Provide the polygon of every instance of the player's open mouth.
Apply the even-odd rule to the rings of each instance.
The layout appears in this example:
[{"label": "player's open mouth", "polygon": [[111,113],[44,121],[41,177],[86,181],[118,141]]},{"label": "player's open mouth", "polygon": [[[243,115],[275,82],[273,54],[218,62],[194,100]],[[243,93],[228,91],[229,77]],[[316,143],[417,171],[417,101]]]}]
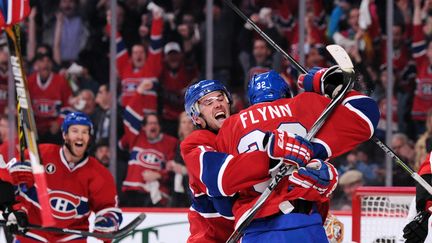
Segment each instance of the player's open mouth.
[{"label": "player's open mouth", "polygon": [[226,119],[226,115],[225,112],[220,112],[216,113],[214,117],[215,117],[215,119],[219,121],[222,120]]},{"label": "player's open mouth", "polygon": [[80,147],[84,146],[83,145],[83,143],[81,142],[77,142],[76,141],[75,146]]}]

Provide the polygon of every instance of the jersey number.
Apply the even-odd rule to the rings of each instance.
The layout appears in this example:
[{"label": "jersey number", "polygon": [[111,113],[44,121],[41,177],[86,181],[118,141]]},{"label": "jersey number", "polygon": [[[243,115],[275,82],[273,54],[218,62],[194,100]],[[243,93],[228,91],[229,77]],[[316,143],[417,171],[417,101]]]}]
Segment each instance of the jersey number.
[{"label": "jersey number", "polygon": [[[263,140],[265,136],[265,132],[258,130],[254,130],[243,137],[241,138],[237,149],[239,154],[240,153],[245,153],[259,150],[260,151],[265,151],[264,147],[262,143]],[[307,133],[307,131],[305,127],[304,127],[299,123],[282,123],[276,128],[280,131],[284,131],[297,134],[298,135],[305,137]]]}]

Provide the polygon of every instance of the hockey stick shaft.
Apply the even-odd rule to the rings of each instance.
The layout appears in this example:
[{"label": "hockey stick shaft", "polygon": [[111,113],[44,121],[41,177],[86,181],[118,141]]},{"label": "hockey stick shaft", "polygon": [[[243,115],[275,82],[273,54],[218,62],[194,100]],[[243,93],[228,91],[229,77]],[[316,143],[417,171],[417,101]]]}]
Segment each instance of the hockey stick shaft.
[{"label": "hockey stick shaft", "polygon": [[21,52],[19,44],[19,34],[20,28],[18,24],[5,28],[10,52],[10,59],[15,86],[18,106],[18,125],[22,130],[23,136],[19,133],[20,143],[20,153],[23,154],[24,144],[23,138],[25,137],[25,142],[27,146],[30,157],[34,178],[36,185],[38,199],[40,206],[42,221],[43,226],[51,226],[55,224],[51,208],[49,202],[49,198],[44,170],[44,168],[41,162],[37,145],[37,132],[30,100],[27,81],[23,66]]},{"label": "hockey stick shaft", "polygon": [[[44,227],[39,225],[35,225],[29,224],[31,225],[26,226],[26,229],[41,231],[56,233],[72,234],[79,235],[87,237],[92,237],[106,239],[115,239],[123,237],[130,233],[133,230],[140,224],[141,224],[147,216],[143,213],[142,213],[123,228],[113,232],[105,233],[89,232],[89,231],[70,229],[64,228],[48,227]],[[6,220],[0,220],[0,226],[6,226]]]},{"label": "hockey stick shaft", "polygon": [[415,172],[405,163],[398,157],[394,151],[376,137],[375,136],[371,139],[388,155],[400,166],[408,173],[410,174],[413,179],[417,181],[420,185],[432,195],[432,186],[422,178],[419,174]]},{"label": "hockey stick shaft", "polygon": [[303,73],[307,73],[307,70],[290,55],[287,53],[278,45],[263,31],[249,18],[236,6],[233,4],[231,0],[224,0],[225,3],[245,21],[252,26],[253,29],[263,38],[274,48],[280,53],[288,60],[289,60],[294,67],[300,72]]}]

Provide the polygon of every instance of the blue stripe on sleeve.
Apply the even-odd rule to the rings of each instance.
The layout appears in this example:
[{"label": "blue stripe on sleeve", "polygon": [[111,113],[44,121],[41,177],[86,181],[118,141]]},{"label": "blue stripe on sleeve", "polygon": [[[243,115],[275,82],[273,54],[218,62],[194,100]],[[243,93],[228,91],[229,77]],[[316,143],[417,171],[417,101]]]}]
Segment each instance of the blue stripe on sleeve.
[{"label": "blue stripe on sleeve", "polygon": [[154,38],[154,39],[152,38],[150,42],[150,46],[153,51],[156,51],[162,48],[163,44],[163,42],[162,38]]},{"label": "blue stripe on sleeve", "polygon": [[206,195],[202,195],[202,196],[192,198],[192,208],[196,211],[202,214],[211,214],[218,213],[225,217],[233,217],[232,209],[233,201],[234,203],[234,198],[230,197],[221,197],[213,198]]},{"label": "blue stripe on sleeve", "polygon": [[214,152],[205,152],[203,156],[202,167],[202,176],[201,180],[206,186],[208,190],[209,195],[214,197],[219,196],[225,196],[219,189],[218,184],[218,176],[220,172],[221,174],[221,169],[226,161],[227,161],[228,155],[224,153]]},{"label": "blue stripe on sleeve", "polygon": [[380,114],[379,109],[375,101],[372,99],[368,97],[363,97],[365,98],[353,99],[348,101],[347,103],[348,103],[361,112],[369,119],[372,124],[374,129],[376,129],[378,122],[380,118]]},{"label": "blue stripe on sleeve", "polygon": [[142,123],[142,121],[131,113],[131,112],[128,111],[128,109],[125,109],[124,116],[124,120],[128,122],[136,131],[140,131]]},{"label": "blue stripe on sleeve", "polygon": [[126,48],[124,41],[120,39],[121,40],[117,41],[116,46],[117,53],[119,53],[127,49]]}]

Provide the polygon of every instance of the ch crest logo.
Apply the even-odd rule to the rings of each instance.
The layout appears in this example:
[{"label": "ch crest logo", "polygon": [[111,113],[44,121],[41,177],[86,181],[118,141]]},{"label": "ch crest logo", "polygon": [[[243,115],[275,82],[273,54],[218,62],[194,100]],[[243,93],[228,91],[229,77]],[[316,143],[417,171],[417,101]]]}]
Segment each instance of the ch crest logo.
[{"label": "ch crest logo", "polygon": [[68,219],[73,218],[77,215],[78,215],[77,211],[77,207],[78,207],[81,201],[80,198],[72,194],[62,191],[50,191],[49,193],[50,199],[50,203],[51,207],[53,210],[53,215],[55,218],[62,219]]},{"label": "ch crest logo", "polygon": [[50,163],[48,163],[45,168],[46,173],[49,174],[54,174],[56,170],[56,168],[54,164]]}]

